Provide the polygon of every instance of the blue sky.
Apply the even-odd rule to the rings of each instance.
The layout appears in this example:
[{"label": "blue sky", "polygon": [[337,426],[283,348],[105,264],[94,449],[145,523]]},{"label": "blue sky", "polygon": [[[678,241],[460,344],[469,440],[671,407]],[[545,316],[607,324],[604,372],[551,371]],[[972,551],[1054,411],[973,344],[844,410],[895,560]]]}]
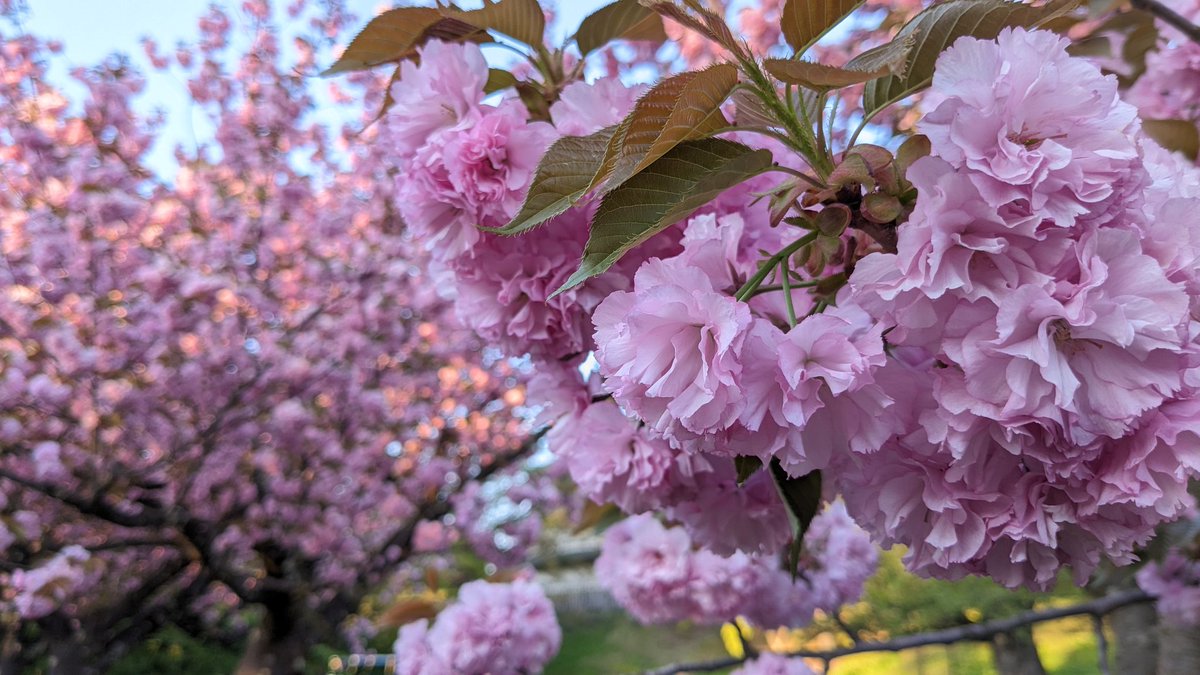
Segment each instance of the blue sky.
[{"label": "blue sky", "polygon": [[[30,12],[24,28],[37,35],[62,41],[65,52],[49,76],[74,95],[80,92],[70,84],[68,73],[71,68],[96,64],[109,54],[119,51],[130,55],[136,64],[144,64],[140,39],[147,36],[155,40],[165,54],[180,40],[192,40],[196,33],[196,21],[211,3],[225,7],[233,17],[240,18],[241,0],[88,0],[27,0]],[[176,76],[150,72],[146,90],[137,106],[142,113],[162,108],[169,120],[161,140],[151,153],[149,164],[166,177],[171,173],[173,149],[178,144],[189,146],[212,133],[207,121],[190,107],[184,82]],[[559,0],[559,34],[571,31],[584,16],[607,3],[610,0]],[[382,3],[377,0],[347,0],[348,7],[364,20],[380,9],[403,4],[429,4],[433,3]],[[281,17],[288,0],[275,0],[273,5]],[[478,6],[479,2],[459,2],[462,7]]]}]

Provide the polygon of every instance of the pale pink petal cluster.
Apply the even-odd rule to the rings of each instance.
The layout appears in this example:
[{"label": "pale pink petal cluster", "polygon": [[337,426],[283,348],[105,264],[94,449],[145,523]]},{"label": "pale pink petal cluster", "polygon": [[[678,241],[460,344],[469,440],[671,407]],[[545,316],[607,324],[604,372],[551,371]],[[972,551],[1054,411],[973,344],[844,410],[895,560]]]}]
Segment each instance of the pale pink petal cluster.
[{"label": "pale pink petal cluster", "polygon": [[540,672],[558,652],[562,637],[553,606],[537,583],[520,580],[507,584],[496,584],[475,580],[462,586],[455,601],[440,613],[431,626],[425,619],[401,629],[394,646],[397,661],[396,672],[408,675],[514,675]]},{"label": "pale pink petal cluster", "polygon": [[732,675],[816,675],[814,671],[800,658],[789,658],[783,655],[771,653],[765,653],[756,658],[745,663],[737,669],[733,671]]},{"label": "pale pink petal cluster", "polygon": [[529,122],[527,109],[518,100],[506,100],[498,106],[478,106],[471,108],[455,126],[441,129],[425,138],[406,160],[404,170],[397,175],[397,207],[414,234],[424,239],[435,259],[446,261],[469,251],[480,238],[479,226],[497,227],[504,224],[518,209],[541,157],[554,138],[553,128],[543,122]]},{"label": "pale pink petal cluster", "polygon": [[873,315],[896,358],[874,378],[893,402],[899,430],[870,455],[846,456],[837,477],[853,516],[886,543],[906,544],[910,568],[944,578],[983,573],[1009,585],[1051,586],[1065,565],[1082,581],[1104,558],[1127,564],[1158,525],[1178,517],[1192,505],[1186,482],[1200,471],[1200,438],[1197,434],[1196,239],[1200,234],[1194,172],[1140,137],[1131,107],[1115,99],[1115,80],[1065,52],[1065,42],[1050,33],[1006,29],[995,42],[963,38],[940,57],[933,88],[942,103],[920,122],[935,155],[916,162],[907,175],[919,192],[916,209],[899,231],[898,254],[875,254],[861,261],[842,300]]},{"label": "pale pink petal cluster", "polygon": [[814,519],[813,543],[802,561],[799,578],[795,580],[781,568],[776,555],[752,555],[736,551],[725,557],[697,544],[683,527],[665,527],[651,515],[632,516],[609,529],[595,568],[597,577],[622,607],[643,623],[666,623],[688,620],[715,625],[741,617],[760,627],[801,626],[811,622],[815,610],[834,611],[843,604],[856,601],[861,595],[863,582],[876,570],[876,551],[865,533],[836,508]]},{"label": "pale pink petal cluster", "polygon": [[485,96],[484,89],[488,79],[488,65],[481,50],[473,43],[457,44],[431,40],[418,49],[418,59],[402,61],[397,81],[389,88],[393,103],[385,122],[396,141],[401,152],[411,152],[422,146],[436,132],[457,126],[480,106]]},{"label": "pale pink petal cluster", "polygon": [[1137,573],[1137,584],[1145,591],[1156,596],[1158,613],[1163,620],[1186,626],[1200,627],[1200,561],[1193,556],[1189,557],[1183,550],[1171,549],[1161,562],[1152,562]]},{"label": "pale pink petal cluster", "polygon": [[704,441],[734,424],[744,405],[740,384],[746,336],[753,319],[747,305],[714,288],[704,272],[678,260],[650,259],[636,273],[633,290],[612,293],[599,305],[594,313],[596,353],[606,384],[618,401],[655,431],[677,444]]},{"label": "pale pink petal cluster", "polygon": [[550,109],[551,119],[558,133],[564,136],[585,136],[619,123],[632,108],[635,102],[648,88],[643,85],[627,86],[617,77],[607,77],[588,83],[581,81],[572,83],[566,86]]},{"label": "pale pink petal cluster", "polygon": [[934,155],[947,161],[956,169],[963,169],[989,205],[1009,215],[1035,215],[1061,227],[1072,226],[1080,216],[1103,217],[1108,201],[1123,198],[1124,188],[1138,163],[1135,133],[1139,125],[1135,110],[1118,98],[1116,77],[1103,77],[1092,63],[1066,55],[1067,40],[1049,32],[1006,28],[994,42],[962,37],[938,59],[932,92],[942,102],[922,118],[919,129],[931,139]]}]

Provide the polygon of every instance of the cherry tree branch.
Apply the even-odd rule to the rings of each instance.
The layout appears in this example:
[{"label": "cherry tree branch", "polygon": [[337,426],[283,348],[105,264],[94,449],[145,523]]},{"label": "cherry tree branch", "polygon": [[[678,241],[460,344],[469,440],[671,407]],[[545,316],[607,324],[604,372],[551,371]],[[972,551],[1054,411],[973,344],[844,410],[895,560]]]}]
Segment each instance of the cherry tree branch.
[{"label": "cherry tree branch", "polygon": [[[1075,605],[1028,612],[1004,619],[905,636],[886,641],[860,643],[851,647],[822,651],[798,651],[787,654],[793,657],[820,659],[827,662],[840,657],[855,654],[873,652],[893,652],[931,645],[942,645],[970,641],[988,641],[994,636],[1010,632],[1023,627],[1072,616],[1084,615],[1101,617],[1125,606],[1152,601],[1154,597],[1139,590],[1119,593]],[[668,665],[646,672],[645,675],[674,675],[691,672],[710,672],[739,665],[745,660],[729,657],[702,662]]]},{"label": "cherry tree branch", "polygon": [[85,515],[91,516],[118,526],[129,528],[161,527],[167,525],[166,519],[161,513],[151,510],[144,510],[139,513],[128,513],[117,509],[105,501],[99,493],[88,499],[71,493],[57,486],[20,476],[0,467],[0,479],[5,479],[25,488],[55,500],[76,510]]},{"label": "cherry tree branch", "polygon": [[1184,17],[1170,8],[1155,0],[1131,0],[1131,4],[1134,8],[1145,11],[1182,32],[1194,42],[1200,43],[1200,28]]}]

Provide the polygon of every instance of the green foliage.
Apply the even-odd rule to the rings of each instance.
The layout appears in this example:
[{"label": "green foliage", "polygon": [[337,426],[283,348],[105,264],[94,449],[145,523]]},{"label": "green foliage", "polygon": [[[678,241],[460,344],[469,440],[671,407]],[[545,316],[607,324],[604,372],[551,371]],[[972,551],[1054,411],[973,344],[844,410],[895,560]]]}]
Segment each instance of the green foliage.
[{"label": "green foliage", "polygon": [[494,68],[489,68],[489,76],[484,89],[485,93],[490,94],[508,88],[512,88],[518,86],[518,80],[509,72],[505,70]]},{"label": "green foliage", "polygon": [[902,552],[894,549],[881,553],[879,571],[868,582],[862,602],[846,609],[842,618],[855,630],[895,636],[948,628],[960,625],[1007,617],[1028,610],[1036,604],[1046,604],[1057,601],[1081,601],[1087,598],[1065,577],[1053,593],[1037,593],[1025,590],[1010,590],[987,578],[969,577],[953,582],[919,578],[906,571],[901,560]]},{"label": "green foliage", "polygon": [[793,48],[797,56],[801,55],[844,18],[863,4],[864,0],[788,0],[784,7],[781,17],[781,27],[786,40]]},{"label": "green foliage", "polygon": [[641,626],[625,614],[612,614],[599,616],[560,616],[563,632],[563,642],[559,653],[544,671],[544,675],[576,675],[588,673],[632,673],[674,662],[690,662],[727,656],[717,628],[699,627],[687,623],[671,626]]},{"label": "green foliage", "polygon": [[772,478],[779,494],[785,506],[792,529],[793,537],[788,553],[788,570],[794,575],[797,570],[804,537],[812,521],[820,510],[822,491],[822,475],[820,471],[814,471],[796,478],[790,477],[777,460],[772,460],[770,467]]},{"label": "green foliage", "polygon": [[609,127],[588,136],[580,137],[563,137],[550,146],[540,162],[522,207],[509,223],[494,231],[504,234],[517,234],[531,229],[564,212],[580,199],[587,191],[599,169],[616,127]]},{"label": "green foliage", "polygon": [[768,150],[755,150],[734,142],[710,138],[678,143],[647,168],[605,196],[592,222],[589,236],[579,268],[556,293],[569,289],[606,270],[630,250],[671,225],[687,217],[725,190],[765,171],[773,161]]},{"label": "green foliage", "polygon": [[174,675],[209,675],[233,672],[241,654],[217,644],[205,642],[190,636],[174,627],[163,630],[143,643],[119,661],[108,671],[108,675],[146,675],[152,673],[170,673]]},{"label": "green foliage", "polygon": [[582,55],[585,56],[614,40],[621,40],[663,42],[666,37],[661,18],[654,12],[643,6],[636,0],[617,0],[585,18],[574,36]]}]

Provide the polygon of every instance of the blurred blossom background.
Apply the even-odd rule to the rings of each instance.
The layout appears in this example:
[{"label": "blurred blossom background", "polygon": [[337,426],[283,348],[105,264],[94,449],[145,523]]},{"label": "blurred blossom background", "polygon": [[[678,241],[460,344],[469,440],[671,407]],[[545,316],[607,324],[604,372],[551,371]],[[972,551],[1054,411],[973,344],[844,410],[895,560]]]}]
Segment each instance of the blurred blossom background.
[{"label": "blurred blossom background", "polygon": [[[837,505],[815,529],[810,571],[829,581],[826,596],[776,597],[787,575],[757,558],[698,551],[686,534],[643,514],[616,526],[621,512],[578,495],[540,430],[551,416],[530,394],[545,383],[533,358],[513,358],[457,321],[444,292],[445,276],[409,238],[392,202],[396,196],[388,147],[369,123],[381,102],[388,71],[318,78],[368,17],[388,7],[375,0],[300,3],[229,0],[0,0],[7,15],[0,83],[0,247],[6,256],[0,312],[0,639],[0,675],[100,673],[119,675],[247,672],[264,652],[277,649],[295,656],[298,672],[392,672],[395,649],[423,649],[423,632],[451,624],[488,641],[487,607],[506,606],[538,644],[562,644],[547,674],[632,672],[675,661],[745,655],[748,643],[779,650],[820,649],[975,623],[1087,597],[1066,581],[1048,593],[1011,592],[984,578],[950,582],[919,579],[903,570],[901,550],[879,551]],[[966,643],[839,659],[839,673],[996,673],[990,644]],[[1097,636],[1086,616],[1040,624],[1033,630],[1047,673],[1096,673]],[[559,42],[607,0],[559,0],[554,6],[550,41]],[[664,558],[695,575],[683,596],[662,603],[650,575]],[[756,601],[749,621],[727,622],[728,604],[744,596]],[[762,630],[758,625],[786,624],[798,607],[816,620],[799,629]],[[699,502],[673,514],[680,521],[718,519]],[[560,397],[563,406],[592,403],[586,384]],[[487,46],[491,65],[512,65],[513,53]],[[633,431],[613,406],[615,436]],[[659,72],[632,68],[628,80],[653,80]],[[596,370],[589,358],[567,379]],[[731,17],[753,2],[728,2]],[[544,619],[557,613],[561,636]]]}]

